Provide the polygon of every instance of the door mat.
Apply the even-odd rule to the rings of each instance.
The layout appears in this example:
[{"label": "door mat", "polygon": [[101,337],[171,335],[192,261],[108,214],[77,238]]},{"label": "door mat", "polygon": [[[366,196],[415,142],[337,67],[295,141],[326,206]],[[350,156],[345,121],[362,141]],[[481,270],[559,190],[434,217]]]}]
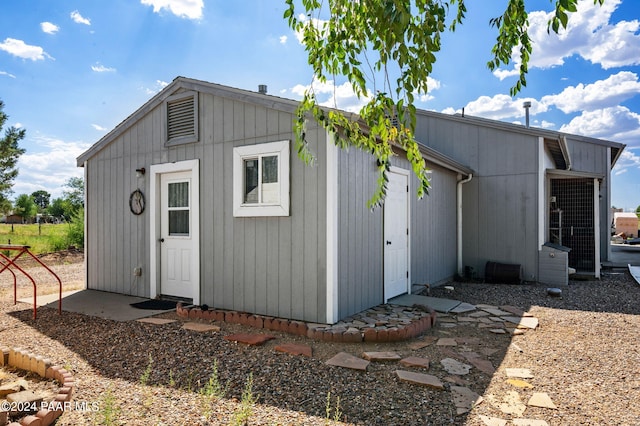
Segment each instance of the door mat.
[{"label": "door mat", "polygon": [[175,301],[165,300],[152,299],[144,301],[130,304],[130,306],[140,309],[151,310],[168,310],[175,309],[177,302]]}]

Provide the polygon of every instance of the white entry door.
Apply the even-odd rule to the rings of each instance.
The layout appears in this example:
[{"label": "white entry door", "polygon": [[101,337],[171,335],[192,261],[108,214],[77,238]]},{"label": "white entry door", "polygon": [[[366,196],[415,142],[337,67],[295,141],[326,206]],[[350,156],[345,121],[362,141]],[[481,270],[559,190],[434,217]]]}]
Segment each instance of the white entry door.
[{"label": "white entry door", "polygon": [[409,234],[408,219],[409,213],[408,172],[402,170],[392,170],[388,175],[389,181],[387,194],[384,206],[384,301],[409,291]]},{"label": "white entry door", "polygon": [[161,252],[160,279],[160,294],[185,298],[193,298],[193,281],[196,277],[192,274],[195,260],[194,240],[193,207],[193,187],[191,177],[191,172],[179,172],[161,174],[160,209],[160,248]]}]

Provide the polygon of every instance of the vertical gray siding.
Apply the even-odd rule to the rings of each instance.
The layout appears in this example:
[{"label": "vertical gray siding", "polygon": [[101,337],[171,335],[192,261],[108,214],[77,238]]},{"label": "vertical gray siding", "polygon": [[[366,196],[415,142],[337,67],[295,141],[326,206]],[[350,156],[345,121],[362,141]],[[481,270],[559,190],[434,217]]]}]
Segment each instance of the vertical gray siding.
[{"label": "vertical gray siding", "polygon": [[338,155],[338,183],[339,187],[338,206],[338,299],[339,303],[338,312],[340,319],[383,302],[383,222],[382,209],[378,208],[372,211],[367,208],[367,202],[374,193],[376,187],[377,171],[374,158],[369,154],[357,149],[341,150]]},{"label": "vertical gray siding", "polygon": [[538,140],[536,136],[517,133],[490,127],[481,127],[476,124],[419,115],[416,138],[422,143],[466,165],[475,171],[472,181],[463,185],[463,266],[472,266],[478,277],[483,277],[486,262],[518,263],[523,266],[525,280],[536,280],[538,271],[537,257],[539,248],[537,239],[538,199],[537,177],[538,173]]},{"label": "vertical gray siding", "polygon": [[[150,295],[148,244],[150,214],[155,214],[151,205],[140,217],[129,213],[128,196],[139,186],[145,194],[149,193],[149,174],[139,180],[135,175],[135,169],[161,163],[196,159],[200,160],[200,248],[201,302],[217,308],[238,310],[323,323],[326,315],[326,223],[324,215],[326,206],[324,167],[307,167],[297,158],[293,149],[292,114],[207,93],[199,93],[200,139],[197,143],[164,147],[165,122],[161,105],[157,105],[92,157],[87,163],[87,218],[89,226],[87,237],[88,288],[146,297]],[[234,218],[232,204],[232,148],[243,145],[277,141],[290,139],[292,150],[290,164],[291,217],[247,218]],[[325,160],[324,130],[310,128],[307,134],[320,164]],[[134,278],[131,271],[137,266],[144,268],[142,277]]]}]

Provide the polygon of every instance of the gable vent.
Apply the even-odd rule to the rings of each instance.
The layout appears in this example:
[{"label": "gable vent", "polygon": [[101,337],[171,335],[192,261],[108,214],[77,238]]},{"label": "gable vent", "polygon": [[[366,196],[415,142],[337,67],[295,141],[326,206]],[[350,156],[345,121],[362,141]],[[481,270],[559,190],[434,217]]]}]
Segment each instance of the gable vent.
[{"label": "gable vent", "polygon": [[195,127],[196,122],[195,115],[195,96],[189,96],[189,97],[176,100],[167,103],[167,122],[168,140],[185,137],[191,137],[196,135]]}]

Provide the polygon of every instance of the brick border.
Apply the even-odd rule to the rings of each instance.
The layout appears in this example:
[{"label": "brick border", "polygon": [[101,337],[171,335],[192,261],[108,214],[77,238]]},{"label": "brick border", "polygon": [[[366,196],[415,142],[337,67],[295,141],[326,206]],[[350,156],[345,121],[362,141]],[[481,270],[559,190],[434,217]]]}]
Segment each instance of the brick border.
[{"label": "brick border", "polygon": [[[61,366],[57,365],[52,365],[52,361],[27,351],[20,348],[13,348],[2,346],[0,349],[0,366],[8,366],[32,372],[43,378],[51,379],[57,381],[61,386],[52,402],[63,407],[65,403],[71,402],[73,391],[76,385],[73,375]],[[41,409],[34,415],[28,415],[21,419],[20,423],[14,422],[8,424],[7,426],[48,426],[54,423],[63,413],[63,409],[57,410]]]},{"label": "brick border", "polygon": [[395,342],[407,340],[417,337],[436,325],[437,316],[435,310],[422,306],[413,306],[427,313],[419,319],[411,321],[409,324],[388,328],[373,327],[357,331],[337,328],[333,329],[329,326],[315,324],[311,325],[305,322],[252,314],[244,312],[211,309],[203,310],[199,307],[193,306],[185,306],[182,302],[178,302],[176,308],[177,315],[186,319],[199,319],[203,320],[233,323],[273,331],[279,331],[301,336],[305,336],[311,339],[320,341],[349,343],[370,342]]}]

